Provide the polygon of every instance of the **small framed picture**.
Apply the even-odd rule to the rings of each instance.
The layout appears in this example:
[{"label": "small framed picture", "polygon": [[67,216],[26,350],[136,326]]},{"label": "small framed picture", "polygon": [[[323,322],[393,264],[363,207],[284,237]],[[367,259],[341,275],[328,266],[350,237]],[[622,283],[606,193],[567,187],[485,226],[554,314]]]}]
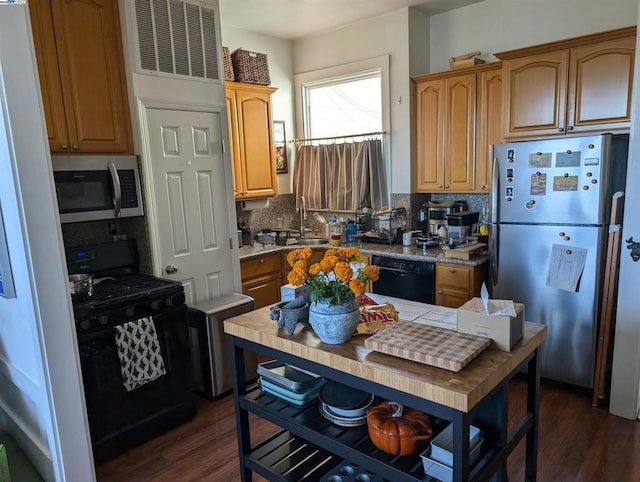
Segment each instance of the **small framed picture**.
[{"label": "small framed picture", "polygon": [[278,121],[274,120],[273,122],[275,155],[276,165],[276,172],[279,174],[288,172],[287,152],[287,148],[285,130],[285,125],[284,121]]}]

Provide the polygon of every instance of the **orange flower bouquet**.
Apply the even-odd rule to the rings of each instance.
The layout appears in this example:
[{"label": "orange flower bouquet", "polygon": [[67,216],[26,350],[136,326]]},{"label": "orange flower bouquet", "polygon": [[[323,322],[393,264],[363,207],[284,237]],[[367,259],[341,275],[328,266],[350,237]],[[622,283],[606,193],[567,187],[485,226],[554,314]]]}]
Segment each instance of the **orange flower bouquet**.
[{"label": "orange flower bouquet", "polygon": [[350,301],[355,300],[355,296],[364,293],[367,281],[376,281],[379,276],[379,267],[374,265],[366,265],[360,261],[361,257],[359,249],[354,247],[326,250],[322,260],[309,266],[307,264],[312,255],[311,247],[297,248],[288,253],[287,260],[289,264],[293,269],[288,276],[288,282],[296,286],[304,285],[309,288],[311,303],[315,302],[321,299],[326,299],[330,306],[341,305]]}]

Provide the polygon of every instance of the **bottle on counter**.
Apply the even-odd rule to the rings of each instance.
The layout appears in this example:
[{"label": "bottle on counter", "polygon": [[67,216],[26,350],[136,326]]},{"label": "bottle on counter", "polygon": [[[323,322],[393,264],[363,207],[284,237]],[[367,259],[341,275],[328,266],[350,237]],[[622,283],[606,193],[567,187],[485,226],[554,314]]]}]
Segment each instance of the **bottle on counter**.
[{"label": "bottle on counter", "polygon": [[346,232],[347,238],[347,243],[352,243],[356,241],[356,239],[354,236],[357,232],[357,228],[354,220],[349,219],[347,222]]},{"label": "bottle on counter", "polygon": [[347,223],[345,219],[341,217],[339,220],[340,229],[341,237],[341,243],[344,244],[347,242]]},{"label": "bottle on counter", "polygon": [[335,218],[330,218],[329,227],[330,236],[329,241],[332,246],[341,246],[341,231],[340,226]]}]

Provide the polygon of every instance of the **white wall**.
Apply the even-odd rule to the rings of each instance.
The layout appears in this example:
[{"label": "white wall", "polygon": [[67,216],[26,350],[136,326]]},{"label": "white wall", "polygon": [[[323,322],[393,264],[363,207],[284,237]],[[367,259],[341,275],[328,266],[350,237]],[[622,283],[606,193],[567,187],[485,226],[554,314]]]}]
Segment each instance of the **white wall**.
[{"label": "white wall", "polygon": [[16,296],[13,300],[0,297],[0,411],[4,413],[7,428],[46,480],[90,481],[94,479],[89,436],[87,429],[70,297],[67,291],[66,273],[61,234],[52,179],[50,159],[30,28],[26,5],[0,5],[0,173],[0,200],[14,279]]},{"label": "white wall", "polygon": [[[242,48],[246,50],[267,54],[271,86],[278,89],[272,96],[272,111],[274,120],[283,120],[285,124],[285,133],[288,141],[294,138],[293,52],[293,45],[291,41],[278,39],[229,26],[225,26],[223,17],[222,22],[222,43],[232,52],[238,48]],[[278,174],[278,194],[292,193],[293,166],[294,162],[292,145],[288,143],[289,165],[288,174]]]},{"label": "white wall", "polygon": [[405,8],[394,12],[352,24],[343,28],[313,36],[296,40],[294,44],[294,73],[299,74],[383,55],[390,55],[390,134],[384,141],[390,143],[390,161],[392,166],[391,183],[391,193],[409,193],[411,184],[408,176],[394,173],[410,173],[410,99],[409,58],[409,9]]},{"label": "white wall", "polygon": [[[640,78],[640,63],[636,57],[633,98],[632,125],[627,177],[627,187],[625,193],[625,210],[623,222],[622,246],[615,334],[610,405],[610,413],[630,419],[637,418],[640,405],[638,392],[640,388],[640,318],[638,314],[638,280],[640,280],[640,261],[633,263],[625,240],[633,237],[634,241],[640,242],[640,215],[638,210],[629,207],[640,205],[640,137],[640,100],[639,96]],[[636,51],[640,50],[640,44],[637,38]]]},{"label": "white wall", "polygon": [[524,47],[632,25],[636,23],[638,4],[637,0],[484,0],[482,2],[431,17],[431,71],[435,72],[449,69],[448,58],[477,50],[482,51],[482,57],[490,61],[498,60],[491,53]]}]

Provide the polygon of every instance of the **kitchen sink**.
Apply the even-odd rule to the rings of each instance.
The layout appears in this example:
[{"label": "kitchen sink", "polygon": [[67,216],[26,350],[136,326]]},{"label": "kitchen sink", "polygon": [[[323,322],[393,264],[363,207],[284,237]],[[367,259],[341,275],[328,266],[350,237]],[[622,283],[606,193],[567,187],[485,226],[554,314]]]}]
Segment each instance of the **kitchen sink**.
[{"label": "kitchen sink", "polygon": [[297,244],[302,245],[316,245],[327,244],[329,239],[325,238],[297,238]]}]

